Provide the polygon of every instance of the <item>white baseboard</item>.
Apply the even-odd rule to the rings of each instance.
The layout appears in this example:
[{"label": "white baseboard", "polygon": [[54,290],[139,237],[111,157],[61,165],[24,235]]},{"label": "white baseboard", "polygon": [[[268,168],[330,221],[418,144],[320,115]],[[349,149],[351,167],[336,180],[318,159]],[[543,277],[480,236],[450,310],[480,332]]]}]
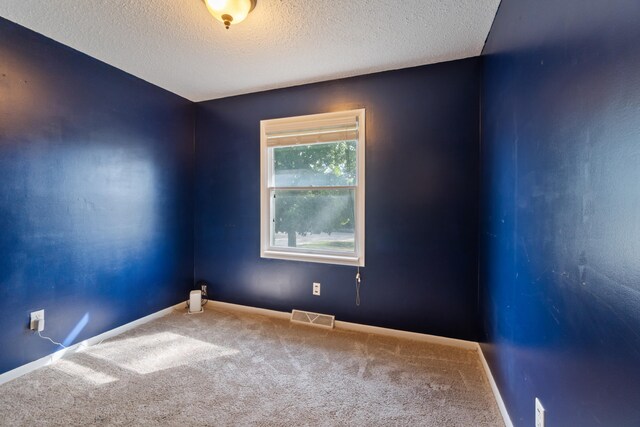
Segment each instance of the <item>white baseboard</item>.
[{"label": "white baseboard", "polygon": [[488,364],[484,356],[481,346],[476,342],[477,350],[478,354],[485,372],[487,378],[489,382],[496,401],[504,421],[506,427],[513,427],[511,420],[497,385],[493,377],[492,373]]},{"label": "white baseboard", "polygon": [[[424,334],[373,326],[335,320],[335,328],[373,334],[407,339],[444,345],[470,350],[477,350],[477,344],[476,342]],[[291,313],[240,305],[210,300],[207,304],[207,306],[239,311],[247,313],[256,314],[290,320]]]},{"label": "white baseboard", "polygon": [[39,368],[53,364],[66,354],[71,354],[80,351],[89,346],[99,343],[104,340],[123,333],[143,324],[164,316],[179,308],[185,307],[185,303],[183,302],[159,311],[103,333],[41,358],[4,373],[0,375],[0,385],[31,372]]},{"label": "white baseboard", "polygon": [[290,319],[290,313],[255,307],[223,302],[217,301],[209,300],[205,306],[205,310],[210,307],[216,307],[231,310],[238,311],[251,314],[255,314],[278,318],[285,319]]},{"label": "white baseboard", "polygon": [[386,328],[367,325],[341,321],[335,321],[336,328],[360,332],[418,341],[455,347],[468,350],[476,350],[477,346],[476,342],[426,334]]}]

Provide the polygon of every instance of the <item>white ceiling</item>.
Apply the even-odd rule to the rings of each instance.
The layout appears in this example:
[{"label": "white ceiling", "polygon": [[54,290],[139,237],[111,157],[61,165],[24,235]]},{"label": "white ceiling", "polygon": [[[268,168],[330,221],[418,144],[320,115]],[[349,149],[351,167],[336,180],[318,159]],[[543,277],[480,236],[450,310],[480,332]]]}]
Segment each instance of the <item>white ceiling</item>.
[{"label": "white ceiling", "polygon": [[193,101],[199,101],[258,91],[480,55],[500,0],[258,0],[256,8],[245,21],[227,30],[210,15],[201,0],[0,0],[0,16],[27,27],[87,54]]}]

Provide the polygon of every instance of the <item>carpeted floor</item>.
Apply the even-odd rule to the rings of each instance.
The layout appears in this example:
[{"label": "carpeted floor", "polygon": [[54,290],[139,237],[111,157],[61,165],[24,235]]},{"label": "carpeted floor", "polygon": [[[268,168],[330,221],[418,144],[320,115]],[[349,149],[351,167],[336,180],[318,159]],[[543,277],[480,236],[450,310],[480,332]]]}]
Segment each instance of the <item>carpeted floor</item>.
[{"label": "carpeted floor", "polygon": [[63,359],[56,363],[0,386],[0,426],[71,425],[182,425],[225,426],[246,425],[267,426],[504,426],[476,352],[437,345],[339,330],[325,330],[291,323],[285,320],[209,308],[204,314],[192,315],[179,311]]}]

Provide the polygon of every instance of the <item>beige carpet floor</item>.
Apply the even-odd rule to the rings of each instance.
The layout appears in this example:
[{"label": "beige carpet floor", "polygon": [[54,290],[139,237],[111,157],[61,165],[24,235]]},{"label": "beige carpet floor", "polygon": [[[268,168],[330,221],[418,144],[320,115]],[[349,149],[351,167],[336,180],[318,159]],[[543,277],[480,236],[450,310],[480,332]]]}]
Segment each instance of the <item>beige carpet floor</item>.
[{"label": "beige carpet floor", "polygon": [[257,426],[503,426],[502,421],[476,352],[438,345],[340,330],[325,330],[291,323],[285,320],[210,308],[204,314],[192,315],[179,311],[62,359],[58,362],[0,386],[0,426],[80,425]]}]

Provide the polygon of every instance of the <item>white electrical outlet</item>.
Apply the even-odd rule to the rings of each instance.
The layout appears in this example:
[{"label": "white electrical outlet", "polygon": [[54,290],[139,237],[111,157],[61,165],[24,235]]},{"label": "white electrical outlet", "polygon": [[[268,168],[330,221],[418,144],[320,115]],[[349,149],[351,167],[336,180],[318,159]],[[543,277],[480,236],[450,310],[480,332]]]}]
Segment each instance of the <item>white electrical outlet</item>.
[{"label": "white electrical outlet", "polygon": [[42,331],[44,330],[44,326],[45,314],[44,310],[45,309],[33,312],[30,313],[30,329],[36,331]]},{"label": "white electrical outlet", "polygon": [[544,427],[545,425],[545,410],[540,401],[537,397],[535,400],[535,427]]},{"label": "white electrical outlet", "polygon": [[315,282],[313,284],[313,295],[318,296],[320,296],[321,292],[321,283]]}]

